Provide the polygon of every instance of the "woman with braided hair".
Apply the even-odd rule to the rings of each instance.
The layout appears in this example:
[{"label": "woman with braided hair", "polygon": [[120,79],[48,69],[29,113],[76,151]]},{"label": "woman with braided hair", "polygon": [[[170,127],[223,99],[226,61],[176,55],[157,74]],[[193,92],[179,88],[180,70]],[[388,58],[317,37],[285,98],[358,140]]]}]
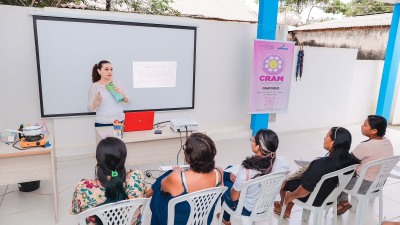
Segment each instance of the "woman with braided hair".
[{"label": "woman with braided hair", "polygon": [[[70,214],[78,214],[82,212],[95,207],[101,205],[128,199],[145,197],[146,189],[144,177],[141,171],[135,170],[126,171],[125,162],[127,154],[127,150],[125,145],[120,139],[112,137],[107,137],[99,142],[96,151],[96,156],[97,164],[95,168],[96,179],[92,180],[86,179],[81,180],[76,187],[73,195],[72,206],[70,210]],[[101,222],[95,217],[88,217],[86,220],[88,225],[101,224]],[[139,215],[135,215],[132,224],[141,224],[138,219]]]},{"label": "woman with braided hair", "polygon": [[[256,155],[248,157],[243,161],[237,174],[224,172],[224,185],[228,187],[228,189],[224,194],[221,201],[224,202],[233,210],[235,210],[241,193],[241,189],[245,182],[251,179],[271,173],[289,170],[288,162],[282,157],[277,157],[276,153],[279,143],[279,139],[276,133],[269,129],[261,129],[250,139],[252,152]],[[249,216],[254,207],[259,195],[260,190],[260,186],[250,186],[247,191],[246,197],[242,214],[243,215]],[[222,222],[226,225],[231,224],[230,220],[230,216],[226,211],[224,213]]]}]

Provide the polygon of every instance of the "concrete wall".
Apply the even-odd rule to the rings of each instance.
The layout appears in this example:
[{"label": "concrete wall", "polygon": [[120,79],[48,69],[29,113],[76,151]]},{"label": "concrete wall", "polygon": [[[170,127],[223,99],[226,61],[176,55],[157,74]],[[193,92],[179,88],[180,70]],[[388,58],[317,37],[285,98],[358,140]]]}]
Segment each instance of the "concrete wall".
[{"label": "concrete wall", "polygon": [[335,48],[350,48],[359,49],[357,59],[362,60],[383,60],[385,57],[387,41],[388,42],[389,26],[385,27],[367,27],[359,28],[337,29],[320,30],[298,31],[292,31],[288,38],[297,42],[302,42],[308,46],[326,47]]},{"label": "concrete wall", "polygon": [[[189,117],[197,119],[201,127],[213,127],[220,132],[209,133],[215,138],[226,138],[241,135],[249,135],[250,116],[246,113],[248,100],[250,77],[252,65],[253,40],[256,34],[256,24],[200,20],[194,19],[130,14],[64,9],[37,9],[7,6],[0,6],[0,26],[2,30],[0,37],[0,76],[2,84],[0,115],[0,129],[9,128],[18,128],[20,123],[33,123],[40,120],[39,98],[32,19],[28,11],[46,12],[63,16],[91,17],[105,19],[135,20],[171,24],[193,24],[198,26],[197,48],[195,109],[191,110],[156,112],[155,122],[168,120],[172,118],[185,118]],[[270,127],[278,132],[311,129],[362,122],[366,115],[373,113],[373,100],[377,94],[373,87],[377,81],[376,64],[361,63],[356,61],[357,49],[310,48],[305,48],[304,78],[300,83],[292,80],[289,105],[289,112],[275,115],[275,120],[270,122]],[[46,119],[55,137],[55,145],[58,155],[79,154],[89,151],[94,152],[95,136],[93,116]]]}]

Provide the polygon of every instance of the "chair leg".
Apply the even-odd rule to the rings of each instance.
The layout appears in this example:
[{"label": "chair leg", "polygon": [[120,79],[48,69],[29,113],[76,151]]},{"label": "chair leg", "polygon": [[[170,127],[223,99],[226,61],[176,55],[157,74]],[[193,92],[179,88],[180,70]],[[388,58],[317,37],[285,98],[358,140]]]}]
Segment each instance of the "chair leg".
[{"label": "chair leg", "polygon": [[[320,225],[319,220],[319,214],[318,210],[314,210],[312,211],[313,215],[313,225]],[[303,208],[303,212],[304,214],[304,210]]]},{"label": "chair leg", "polygon": [[[334,225],[337,225],[337,200],[335,200],[333,206],[332,206],[334,221]],[[328,213],[328,210],[327,211]]]},{"label": "chair leg", "polygon": [[281,213],[279,217],[278,225],[281,225],[283,221],[283,217],[286,210],[286,206],[284,203],[281,210]]},{"label": "chair leg", "polygon": [[383,201],[382,196],[383,198],[382,194],[382,190],[379,194],[378,199],[379,197],[379,225],[382,224],[383,212]]},{"label": "chair leg", "polygon": [[309,220],[311,211],[307,209],[303,209],[302,214],[302,220],[306,222],[310,221]]},{"label": "chair leg", "polygon": [[359,200],[357,208],[356,219],[356,225],[363,225],[363,223],[365,215],[368,205],[368,198],[363,198]]},{"label": "chair leg", "polygon": [[323,219],[323,209],[321,208],[316,209],[318,210],[314,210],[314,211],[317,216],[317,220],[312,224],[318,225],[322,225]]},{"label": "chair leg", "polygon": [[221,206],[220,214],[218,220],[218,225],[221,225],[222,223],[223,216],[224,212],[224,208]]},{"label": "chair leg", "polygon": [[357,210],[358,206],[358,200],[355,196],[351,196],[351,200],[350,203],[352,206],[352,208],[350,208],[350,211],[355,212]]},{"label": "chair leg", "polygon": [[251,225],[255,223],[254,221],[250,221],[249,217],[247,216],[241,216],[241,220],[243,225]]}]

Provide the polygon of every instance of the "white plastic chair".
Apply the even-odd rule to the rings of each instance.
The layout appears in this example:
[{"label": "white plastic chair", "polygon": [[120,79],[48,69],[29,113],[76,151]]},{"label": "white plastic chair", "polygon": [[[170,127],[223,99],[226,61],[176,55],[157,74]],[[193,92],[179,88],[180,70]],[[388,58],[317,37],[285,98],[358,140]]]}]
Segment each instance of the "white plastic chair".
[{"label": "white plastic chair", "polygon": [[400,179],[400,166],[398,166],[396,165],[391,172],[389,176],[389,177],[397,179]]},{"label": "white plastic chair", "polygon": [[[382,189],[386,181],[392,170],[396,165],[400,159],[400,156],[393,156],[386,158],[382,159],[373,161],[365,164],[352,190],[344,190],[344,192],[352,196],[351,199],[351,204],[357,207],[353,207],[349,210],[354,211],[357,209],[356,220],[355,219],[356,225],[362,225],[366,211],[368,204],[369,199],[372,199],[379,196],[379,224],[383,223],[382,222],[382,212],[383,208]],[[359,189],[369,167],[380,165],[380,169],[375,179],[365,194],[358,194]]]},{"label": "white plastic chair", "polygon": [[[330,209],[332,206],[334,215],[334,225],[338,224],[337,223],[337,198],[347,185],[352,177],[355,171],[357,165],[353,165],[337,171],[332,172],[323,176],[316,186],[306,202],[303,202],[297,199],[293,200],[293,203],[303,208],[302,221],[308,221],[310,216],[311,211],[313,214],[313,225],[318,225],[322,224],[323,211]],[[312,205],[324,181],[328,179],[334,177],[338,177],[338,184],[335,188],[330,194],[324,201],[321,206],[314,206]],[[278,225],[282,224],[284,214],[286,209],[285,203],[282,208],[281,213]]]},{"label": "white plastic chair", "polygon": [[177,197],[170,200],[168,204],[168,225],[174,225],[175,213],[175,208],[176,204],[187,201],[190,206],[190,213],[189,218],[186,224],[189,225],[207,225],[207,220],[213,206],[215,205],[222,195],[228,188],[223,186],[221,187],[216,187],[202,190],[194,192]]},{"label": "white plastic chair", "polygon": [[94,208],[80,213],[77,217],[79,225],[86,225],[86,218],[95,215],[102,221],[103,225],[110,225],[114,224],[123,225],[130,225],[134,214],[138,209],[141,215],[145,207],[149,200],[148,198],[138,198],[134,199],[125,200],[100,206]]},{"label": "white plastic chair", "polygon": [[[221,208],[220,216],[218,224],[221,224],[224,211],[226,211],[232,216],[239,216],[241,219],[243,225],[255,224],[256,221],[267,220],[271,223],[272,215],[273,203],[284,181],[287,177],[290,171],[283,171],[281,172],[273,173],[258,177],[250,180],[245,183],[242,187],[241,192],[235,212],[224,202]],[[253,185],[260,185],[260,191],[259,196],[254,208],[249,216],[245,216],[241,215],[244,205],[248,188]]]}]

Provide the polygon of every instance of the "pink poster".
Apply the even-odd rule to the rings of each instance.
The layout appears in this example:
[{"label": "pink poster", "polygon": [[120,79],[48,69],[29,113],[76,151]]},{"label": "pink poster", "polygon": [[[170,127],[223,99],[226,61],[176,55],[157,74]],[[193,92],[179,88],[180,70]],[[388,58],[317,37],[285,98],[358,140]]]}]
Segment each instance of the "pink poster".
[{"label": "pink poster", "polygon": [[251,114],[283,112],[287,111],[290,91],[290,83],[292,74],[292,70],[294,50],[294,43],[292,42],[271,41],[261,40],[254,40],[253,73],[251,79],[249,106],[248,110]]}]

